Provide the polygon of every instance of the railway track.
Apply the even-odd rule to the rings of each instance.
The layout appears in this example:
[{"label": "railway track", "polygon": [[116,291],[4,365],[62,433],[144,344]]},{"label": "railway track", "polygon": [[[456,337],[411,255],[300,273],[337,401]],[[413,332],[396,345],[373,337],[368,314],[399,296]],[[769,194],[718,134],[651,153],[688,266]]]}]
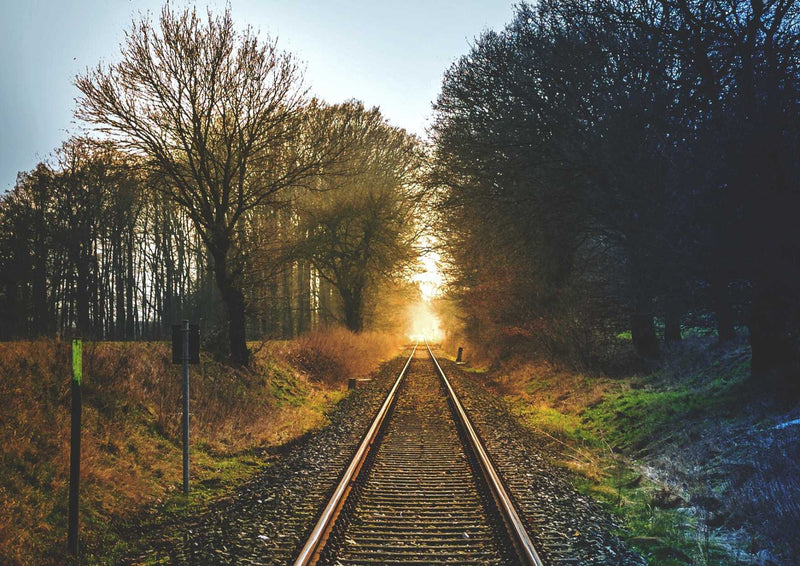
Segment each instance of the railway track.
[{"label": "railway track", "polygon": [[461,404],[428,345],[423,348],[415,347],[381,407],[296,560],[294,565],[323,564],[542,564],[510,497]]}]

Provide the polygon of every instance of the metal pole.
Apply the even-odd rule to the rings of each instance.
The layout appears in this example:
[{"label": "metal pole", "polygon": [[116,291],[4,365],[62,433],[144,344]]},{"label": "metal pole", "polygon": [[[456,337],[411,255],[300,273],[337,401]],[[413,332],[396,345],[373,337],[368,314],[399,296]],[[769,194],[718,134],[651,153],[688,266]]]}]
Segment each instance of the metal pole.
[{"label": "metal pole", "polygon": [[69,492],[68,503],[68,552],[72,555],[78,557],[79,506],[80,454],[82,400],[81,391],[82,369],[82,340],[73,340],[72,345],[71,415],[70,466]]},{"label": "metal pole", "polygon": [[189,320],[183,320],[183,354],[182,358],[183,364],[183,493],[188,494],[190,490],[189,481]]}]

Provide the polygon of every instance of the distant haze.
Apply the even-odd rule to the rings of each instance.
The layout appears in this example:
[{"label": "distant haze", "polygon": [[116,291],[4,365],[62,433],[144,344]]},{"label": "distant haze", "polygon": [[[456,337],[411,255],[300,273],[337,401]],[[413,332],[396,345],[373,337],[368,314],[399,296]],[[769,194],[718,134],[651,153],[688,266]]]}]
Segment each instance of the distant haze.
[{"label": "distant haze", "polygon": [[[331,103],[357,97],[369,106],[378,105],[391,122],[423,137],[444,71],[459,57],[466,53],[472,40],[484,30],[501,28],[513,15],[511,0],[489,0],[380,2],[365,0],[309,0],[298,2],[271,0],[230,0],[235,22],[240,29],[247,25],[279,39],[280,46],[306,63],[306,83],[314,94]],[[75,75],[102,61],[116,61],[124,35],[136,13],[149,11],[157,18],[162,2],[151,0],[4,0],[0,27],[0,193],[12,187],[19,170],[29,170],[44,159],[70,135],[81,131],[72,116],[77,92],[72,83]],[[203,11],[208,4],[215,13],[224,10],[225,2],[194,3]]]}]

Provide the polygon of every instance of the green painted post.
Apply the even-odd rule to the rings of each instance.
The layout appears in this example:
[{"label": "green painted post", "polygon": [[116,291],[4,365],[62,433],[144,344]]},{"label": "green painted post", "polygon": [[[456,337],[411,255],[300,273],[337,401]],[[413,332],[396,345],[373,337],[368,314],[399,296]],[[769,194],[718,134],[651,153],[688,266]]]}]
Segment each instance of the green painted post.
[{"label": "green painted post", "polygon": [[79,502],[80,457],[81,423],[82,401],[81,394],[82,372],[82,340],[72,340],[72,369],[71,392],[72,396],[71,413],[71,440],[70,463],[69,501],[68,522],[68,550],[71,555],[78,557]]}]

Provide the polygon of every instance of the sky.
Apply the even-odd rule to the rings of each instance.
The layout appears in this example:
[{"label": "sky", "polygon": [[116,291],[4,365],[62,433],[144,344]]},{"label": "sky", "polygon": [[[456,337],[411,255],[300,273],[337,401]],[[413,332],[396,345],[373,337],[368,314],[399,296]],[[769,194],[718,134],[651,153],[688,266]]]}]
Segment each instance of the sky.
[{"label": "sky", "polygon": [[[462,55],[466,54],[475,38],[488,29],[500,29],[512,18],[514,0],[300,0],[229,0],[234,20],[241,29],[248,24],[265,35],[278,38],[280,48],[294,53],[306,66],[305,80],[312,93],[331,103],[356,98],[371,106],[379,106],[390,122],[423,137],[445,70]],[[99,62],[116,62],[125,31],[140,12],[159,15],[161,0],[2,0],[3,11],[0,21],[0,194],[13,186],[18,171],[29,170],[52,153],[68,136],[82,132],[82,125],[73,118],[77,93],[73,78]],[[220,12],[225,7],[225,1],[201,1],[197,2],[171,2],[176,6],[194,5]]]}]

